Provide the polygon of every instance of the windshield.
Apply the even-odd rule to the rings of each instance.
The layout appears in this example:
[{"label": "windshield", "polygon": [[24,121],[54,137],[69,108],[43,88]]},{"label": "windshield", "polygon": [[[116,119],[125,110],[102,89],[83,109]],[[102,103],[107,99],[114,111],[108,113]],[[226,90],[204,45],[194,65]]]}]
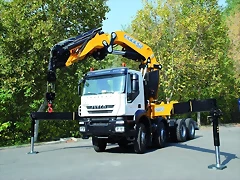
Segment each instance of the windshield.
[{"label": "windshield", "polygon": [[83,91],[82,95],[91,95],[109,93],[115,93],[113,92],[123,93],[125,88],[125,75],[121,75],[123,74],[119,75],[108,75],[104,76],[87,78],[84,84]]}]

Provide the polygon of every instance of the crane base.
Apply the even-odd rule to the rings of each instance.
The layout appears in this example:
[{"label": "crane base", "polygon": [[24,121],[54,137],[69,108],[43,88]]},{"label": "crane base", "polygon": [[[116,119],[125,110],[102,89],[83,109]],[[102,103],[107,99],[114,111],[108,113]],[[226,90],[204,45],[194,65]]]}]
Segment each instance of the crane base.
[{"label": "crane base", "polygon": [[209,165],[208,168],[209,169],[220,170],[222,170],[228,167],[224,165],[220,165],[212,164],[213,165]]}]

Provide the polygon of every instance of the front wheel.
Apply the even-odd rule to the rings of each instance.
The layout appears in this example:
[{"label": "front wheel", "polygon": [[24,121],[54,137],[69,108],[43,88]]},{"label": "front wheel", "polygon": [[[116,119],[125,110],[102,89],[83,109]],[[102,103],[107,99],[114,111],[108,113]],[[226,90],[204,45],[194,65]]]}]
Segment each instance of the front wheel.
[{"label": "front wheel", "polygon": [[101,152],[105,151],[107,144],[106,140],[105,139],[101,139],[96,137],[92,137],[92,143],[93,147],[96,152]]},{"label": "front wheel", "polygon": [[145,125],[143,123],[139,123],[137,126],[137,135],[134,141],[134,151],[139,154],[142,154],[146,152],[147,144],[147,133]]}]

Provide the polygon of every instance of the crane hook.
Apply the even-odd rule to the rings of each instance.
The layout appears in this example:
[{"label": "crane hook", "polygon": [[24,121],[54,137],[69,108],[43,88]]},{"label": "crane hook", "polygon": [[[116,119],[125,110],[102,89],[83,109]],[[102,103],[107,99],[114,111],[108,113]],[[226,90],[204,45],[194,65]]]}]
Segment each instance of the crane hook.
[{"label": "crane hook", "polygon": [[48,113],[52,113],[53,112],[52,103],[48,103]]}]

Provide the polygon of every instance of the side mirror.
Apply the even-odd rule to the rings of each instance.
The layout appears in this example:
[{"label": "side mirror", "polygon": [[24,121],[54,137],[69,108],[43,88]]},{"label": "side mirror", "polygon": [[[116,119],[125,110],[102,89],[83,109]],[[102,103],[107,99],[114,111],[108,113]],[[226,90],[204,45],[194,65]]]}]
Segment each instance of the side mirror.
[{"label": "side mirror", "polygon": [[139,91],[139,78],[137,74],[133,74],[131,75],[132,89],[133,93],[134,93],[138,91]]}]

